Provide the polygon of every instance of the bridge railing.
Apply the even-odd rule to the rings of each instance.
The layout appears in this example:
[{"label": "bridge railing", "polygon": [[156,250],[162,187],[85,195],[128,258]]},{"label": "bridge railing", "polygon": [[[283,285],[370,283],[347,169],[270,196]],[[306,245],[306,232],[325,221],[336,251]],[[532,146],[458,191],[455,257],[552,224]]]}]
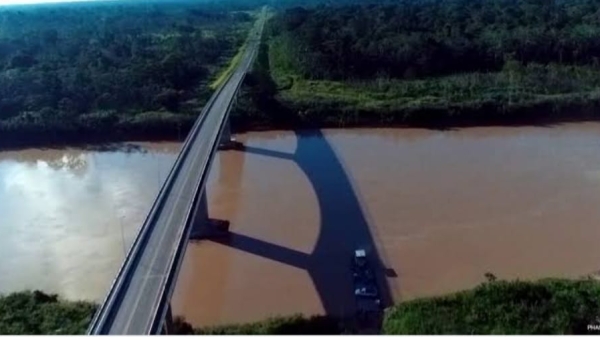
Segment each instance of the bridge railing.
[{"label": "bridge railing", "polygon": [[[181,233],[178,237],[179,241],[176,251],[170,261],[169,268],[169,273],[161,285],[161,297],[153,313],[153,322],[150,329],[150,334],[157,334],[161,331],[175,285],[173,281],[175,280],[179,271],[182,261],[181,257],[184,255],[187,244],[194,221],[194,210],[205,191],[210,168],[214,159],[213,155],[218,150],[219,142],[234,101],[230,101],[227,107],[223,118],[211,141],[212,148],[207,161],[201,170],[201,176],[196,184],[191,204],[188,208]],[[234,93],[238,92],[245,79],[247,68],[236,86]],[[238,71],[233,71],[228,80],[235,75]],[[252,61],[257,53],[253,50]]]},{"label": "bridge railing", "polygon": [[231,73],[221,85],[217,89],[209,99],[205,105],[185,140],[173,166],[163,184],[156,199],[153,204],[144,222],[138,232],[112,284],[106,297],[92,320],[88,329],[88,334],[101,334],[106,322],[110,320],[114,313],[115,302],[120,298],[127,286],[125,286],[129,281],[135,264],[139,262],[139,254],[143,244],[147,243],[149,233],[155,222],[158,216],[157,213],[162,207],[165,201],[167,191],[170,190],[185,158],[189,152],[192,143],[195,139],[199,130],[215,100],[219,95],[234,73]]},{"label": "bridge railing", "polygon": [[[138,232],[103,302],[92,320],[88,329],[88,334],[104,334],[106,323],[112,321],[116,311],[117,304],[128,287],[133,271],[140,260],[140,251],[147,244],[150,232],[154,226],[160,210],[166,200],[166,194],[172,187],[186,157],[216,99],[238,70],[231,72],[208,100],[185,140],[173,166],[163,184],[144,222]],[[151,335],[159,332],[165,315],[167,311],[168,303],[174,287],[173,281],[181,264],[180,258],[183,254],[190,233],[193,216],[193,210],[204,191],[209,169],[218,145],[219,139],[233,103],[229,102],[223,118],[218,129],[214,133],[212,141],[212,149],[209,157],[203,168],[195,189],[193,198],[188,208],[184,225],[180,232],[177,249],[169,263],[169,271],[161,286],[160,298],[155,310],[152,315],[154,316],[150,327]],[[247,69],[252,65],[247,65],[242,77],[236,86],[234,93],[237,93],[244,79]],[[253,60],[257,52],[254,48],[250,60]]]}]

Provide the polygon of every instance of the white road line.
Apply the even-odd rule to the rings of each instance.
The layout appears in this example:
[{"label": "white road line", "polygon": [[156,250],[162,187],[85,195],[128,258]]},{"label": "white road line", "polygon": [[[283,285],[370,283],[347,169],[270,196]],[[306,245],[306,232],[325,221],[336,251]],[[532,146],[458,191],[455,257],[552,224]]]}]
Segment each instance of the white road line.
[{"label": "white road line", "polygon": [[[164,229],[160,239],[158,245],[162,244],[173,219],[174,214],[177,210],[176,207],[183,192],[186,188],[190,178],[194,172],[188,169],[186,178],[182,183],[181,187],[171,209],[171,212],[165,223],[166,227]],[[147,285],[149,275],[148,277],[147,275],[138,291],[135,301],[134,305],[137,306]],[[202,150],[203,152],[196,153],[193,159],[190,163],[185,163],[194,165],[198,160],[199,155],[205,155],[206,151],[206,143],[202,143],[195,148]],[[161,248],[162,247],[156,247],[153,257],[149,264],[149,267],[152,267],[155,263]],[[128,330],[135,315],[136,314],[132,313],[129,318],[125,326],[125,330]],[[221,99],[219,95],[215,101],[215,105],[219,99]],[[211,120],[211,124],[207,124],[206,126],[215,125]],[[212,107],[219,107],[223,104],[214,106]],[[231,87],[230,83],[225,86]],[[195,149],[193,148],[189,151],[191,152]],[[210,110],[206,113],[209,114]],[[209,117],[213,119],[217,118]],[[165,275],[160,275],[163,277]],[[226,93],[227,91],[222,92]],[[184,169],[182,168],[180,171]]]},{"label": "white road line", "polygon": [[[159,246],[163,242],[169,228],[171,221],[176,210],[175,208],[184,189],[186,189],[186,185],[182,185],[177,195],[171,209],[171,212],[164,226],[165,226],[158,243]],[[147,279],[143,279],[143,283],[138,291],[135,301],[134,306],[137,306],[148,281]],[[149,264],[150,269],[155,262],[157,257],[160,252],[160,247],[156,247],[153,257]],[[125,326],[125,330],[129,329],[135,313],[131,313]],[[193,173],[192,171],[188,171],[188,173],[184,180],[183,184],[186,184]],[[196,154],[191,163],[194,164],[198,158],[198,154]],[[190,151],[194,151],[193,147]],[[169,193],[169,197],[173,194]]]},{"label": "white road line", "polygon": [[[195,148],[192,146],[188,152],[197,151],[191,160],[186,161],[179,171],[187,170],[187,175],[183,181],[175,181],[175,183],[181,183],[177,196],[173,197],[172,186],[169,192],[169,197],[173,200],[170,206],[171,211],[163,226],[163,230],[158,241],[154,248],[154,253],[151,260],[147,265],[147,270],[151,273],[161,251],[165,248],[161,247],[169,231],[173,225],[173,220],[175,213],[179,211],[182,194],[189,186],[190,179],[195,172],[193,170],[200,156],[205,157],[210,150],[212,145],[218,142],[219,131],[217,123],[228,114],[226,113],[219,115],[211,115],[211,121],[205,121],[204,127],[213,128],[215,131],[207,143],[200,143]],[[206,114],[209,114],[214,107],[227,110],[239,84],[243,75],[249,67],[253,55],[258,45],[254,43],[254,47],[246,52],[243,65],[237,69],[235,74],[225,86],[224,91],[214,100],[213,105]],[[150,279],[165,278],[167,274],[147,274],[140,277],[142,282],[135,295],[134,304],[127,306],[131,308],[138,306],[141,299]],[[132,310],[122,331],[128,331],[136,314]],[[211,159],[207,159],[202,164],[204,170],[209,171],[206,168]],[[168,205],[169,199],[167,200],[161,209],[161,214]],[[197,142],[199,134],[195,135],[193,145]],[[137,267],[133,272],[132,280],[136,273]],[[161,221],[159,216],[155,223]],[[214,105],[221,101],[220,105]],[[145,325],[148,329],[149,323]],[[126,289],[130,290],[131,285]],[[226,98],[230,100],[222,99]]]}]

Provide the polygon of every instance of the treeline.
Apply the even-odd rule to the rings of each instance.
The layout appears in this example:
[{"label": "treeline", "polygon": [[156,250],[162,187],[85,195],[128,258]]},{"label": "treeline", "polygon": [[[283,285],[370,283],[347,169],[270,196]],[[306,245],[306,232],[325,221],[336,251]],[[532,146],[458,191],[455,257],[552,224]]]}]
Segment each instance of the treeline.
[{"label": "treeline", "polygon": [[178,3],[162,2],[150,3],[128,2],[124,4],[89,4],[31,7],[0,11],[0,145],[25,142],[31,138],[50,139],[57,134],[80,136],[113,133],[112,128],[125,135],[136,129],[142,135],[146,129],[161,135],[152,125],[170,123],[166,128],[171,135],[183,121],[185,129],[201,109],[210,92],[207,84],[236,52],[243,42],[254,19],[247,12],[232,12],[210,5],[199,5],[193,2]]},{"label": "treeline", "polygon": [[533,63],[547,64],[552,63],[600,66],[600,0],[563,1],[559,0],[428,0],[421,1],[400,0],[394,4],[334,7],[323,6],[311,9],[299,8],[288,9],[272,21],[271,32],[274,36],[273,57],[284,69],[310,79],[328,79],[339,80],[385,78],[409,79],[467,72],[500,71],[508,60],[515,60],[524,64]]},{"label": "treeline", "polygon": [[314,8],[294,8],[279,12],[270,22],[264,47],[267,58],[259,64],[249,78],[235,116],[241,129],[270,128],[290,128],[412,126],[438,128],[485,125],[521,125],[600,120],[600,64],[600,0],[557,1],[525,0],[408,0],[387,4],[318,6]]}]

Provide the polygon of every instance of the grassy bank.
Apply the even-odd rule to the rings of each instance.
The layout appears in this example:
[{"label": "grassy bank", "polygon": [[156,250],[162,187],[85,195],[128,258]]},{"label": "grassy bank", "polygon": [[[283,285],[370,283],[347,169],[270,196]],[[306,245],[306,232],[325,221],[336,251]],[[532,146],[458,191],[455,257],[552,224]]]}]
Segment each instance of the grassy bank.
[{"label": "grassy bank", "polygon": [[229,325],[195,329],[192,334],[203,335],[327,335],[340,334],[343,332],[338,319],[322,316],[316,316],[308,318],[299,315],[295,316],[273,318],[260,322],[236,325]]},{"label": "grassy bank", "polygon": [[[598,334],[588,329],[588,325],[597,324],[600,313],[600,282],[590,279],[573,280],[561,279],[546,279],[538,281],[499,281],[493,280],[469,290],[437,297],[425,298],[404,302],[387,309],[380,333],[389,335],[410,334]],[[343,328],[338,320],[321,317],[305,318],[301,316],[286,318],[278,318],[256,323],[200,329],[195,330],[195,334],[335,334],[352,333],[353,331]]]},{"label": "grassy bank", "polygon": [[[533,282],[521,281],[490,281],[473,289],[443,296],[413,300],[401,303],[387,310],[382,327],[382,334],[589,334],[588,325],[597,324],[600,313],[600,282],[590,279],[573,280],[561,279],[547,279]],[[0,334],[84,334],[96,306],[90,303],[62,301],[55,296],[35,291],[16,293],[0,297]],[[261,322],[194,329],[181,318],[175,318],[176,334],[218,335],[227,334],[237,335],[300,334],[343,334],[355,332],[343,326],[339,319],[325,316],[304,317],[298,316],[272,318]]]},{"label": "grassy bank", "polygon": [[235,113],[234,128],[241,130],[280,128],[359,127],[409,127],[444,128],[489,125],[543,125],[577,121],[600,121],[600,69],[590,66],[522,64],[514,60],[498,72],[458,74],[440,77],[408,80],[383,78],[370,80],[338,81],[328,80],[309,80],[288,71],[278,65],[272,51],[275,43],[262,45],[263,58],[259,58],[243,89],[244,93]]},{"label": "grassy bank", "polygon": [[[590,279],[580,280],[547,279],[533,282],[513,281],[496,281],[484,283],[473,289],[444,296],[414,300],[402,303],[388,309],[382,327],[382,334],[396,335],[401,334],[595,334],[586,327],[590,324],[597,324],[597,320],[600,315],[600,283]],[[338,321],[322,318],[304,318],[298,317],[274,319],[258,323],[202,329],[195,330],[196,334],[339,334],[348,331],[343,329]]]},{"label": "grassy bank", "polygon": [[442,128],[482,125],[551,124],[574,121],[600,120],[600,46],[597,38],[600,34],[598,22],[586,14],[589,9],[598,7],[599,0],[583,0],[579,2],[541,2],[533,0],[505,1],[432,0],[424,2],[403,2],[391,5],[297,8],[278,13],[267,26],[263,60],[258,60],[253,76],[248,80],[245,90],[245,100],[240,101],[237,127],[241,129],[276,128],[387,126],[411,126]]},{"label": "grassy bank", "polygon": [[18,122],[23,118],[17,117],[6,120],[0,124],[0,148],[16,148],[42,146],[52,146],[71,145],[81,143],[99,143],[138,140],[184,140],[197,116],[190,114],[183,114],[161,111],[132,114],[120,114],[115,111],[107,111],[83,115],[72,119],[68,122],[53,119],[45,121],[41,120],[31,120],[25,124]]},{"label": "grassy bank", "polygon": [[388,310],[382,330],[386,334],[590,334],[586,327],[590,324],[597,324],[600,313],[600,284],[594,280],[582,280],[576,281],[551,279],[534,282],[508,282],[502,281],[483,284],[474,289],[446,296],[416,300],[401,304]]},{"label": "grassy bank", "polygon": [[[87,302],[63,301],[55,295],[51,295],[38,291],[25,291],[0,296],[0,335],[70,335],[85,334],[97,305]],[[298,315],[297,316],[271,318],[264,321],[249,324],[231,325],[193,329],[183,318],[175,317],[174,328],[175,334],[184,335],[210,335],[233,334],[242,335],[293,334],[338,334],[342,332],[338,321],[334,318],[323,316],[316,316],[308,318]]]},{"label": "grassy bank", "polygon": [[221,71],[215,79],[209,86],[210,90],[215,90],[222,85],[233,72],[239,63],[243,55],[246,46],[245,42],[238,50],[238,51],[231,60],[226,68]]},{"label": "grassy bank", "polygon": [[0,296],[0,335],[11,335],[84,334],[96,308],[95,304],[84,302],[74,302],[62,301],[55,295],[50,295],[37,291],[25,291],[4,296]]},{"label": "grassy bank", "polygon": [[[292,78],[290,88],[280,92],[276,98],[290,112],[294,113],[297,120],[308,126],[346,127],[363,126],[413,126],[442,128],[483,125],[550,124],[563,122],[600,119],[600,88],[597,83],[600,72],[585,70],[585,79],[579,78],[574,67],[557,67],[549,72],[547,67],[540,66],[541,72],[526,70],[518,80],[512,80],[509,72],[458,75],[442,78],[407,81],[397,80],[384,80],[365,83],[348,83],[328,81],[314,81]],[[561,88],[546,88],[538,85],[551,72],[564,73],[566,81],[574,83]]]}]

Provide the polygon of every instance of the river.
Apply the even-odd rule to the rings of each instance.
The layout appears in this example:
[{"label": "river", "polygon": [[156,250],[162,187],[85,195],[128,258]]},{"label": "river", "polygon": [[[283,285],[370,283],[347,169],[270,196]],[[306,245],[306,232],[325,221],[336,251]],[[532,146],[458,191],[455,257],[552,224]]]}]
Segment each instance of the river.
[{"label": "river", "polygon": [[[291,132],[255,132],[237,136],[246,146],[246,150],[221,152],[216,159],[208,184],[210,216],[231,221],[232,237],[224,240],[193,242],[188,247],[173,300],[174,310],[196,326],[259,320],[272,315],[302,313],[345,313],[352,309],[350,279],[346,276],[352,249],[365,245],[387,270],[382,292],[397,301],[469,288],[483,281],[487,271],[501,278],[579,277],[600,270],[600,248],[596,244],[600,236],[600,123],[581,123],[544,127],[487,127],[440,131],[417,129],[368,129]],[[127,143],[94,148],[0,151],[0,292],[40,288],[73,299],[102,299],[179,149],[178,143]]]}]

